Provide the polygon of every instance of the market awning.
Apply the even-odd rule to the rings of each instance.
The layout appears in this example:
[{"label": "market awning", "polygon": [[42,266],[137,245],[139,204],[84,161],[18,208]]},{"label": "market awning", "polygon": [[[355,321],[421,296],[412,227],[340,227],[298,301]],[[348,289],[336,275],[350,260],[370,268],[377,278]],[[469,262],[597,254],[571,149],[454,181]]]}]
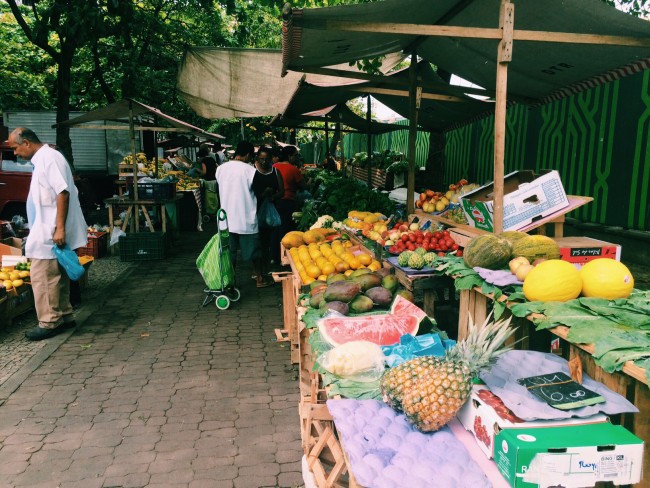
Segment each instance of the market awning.
[{"label": "market awning", "polygon": [[[278,115],[271,121],[270,125],[279,127],[310,128],[304,126],[308,122],[320,122],[334,124],[339,123],[343,126],[354,129],[356,131],[365,133],[378,134],[384,133],[396,130],[403,130],[406,128],[401,125],[372,121],[369,128],[367,121],[362,117],[354,113],[343,101],[333,106],[329,106],[321,110],[313,110],[307,113],[295,112],[292,110],[287,110],[282,114]],[[301,89],[297,90],[295,96],[302,94],[302,84]],[[354,97],[360,96],[357,93]]]},{"label": "market awning", "polygon": [[[282,54],[280,50],[201,47],[192,47],[185,52],[179,71],[177,88],[181,95],[195,112],[202,117],[210,119],[241,117],[275,116],[283,111],[296,89],[303,75],[298,73],[292,73],[284,78],[279,74],[282,63]],[[318,86],[342,85],[359,83],[360,80],[323,75],[308,75],[307,81]],[[382,71],[387,72],[402,59],[401,53],[395,53],[388,56],[383,60]],[[354,72],[359,70],[355,67],[345,63],[335,68],[343,71]]]},{"label": "market awning", "polygon": [[[408,91],[403,89],[408,85],[409,77],[408,68],[389,74],[385,82],[377,81],[326,87],[313,85],[305,81],[301,82],[283,113],[284,118],[295,119],[311,115],[321,115],[316,111],[326,106],[330,111],[333,104],[339,107],[345,106],[346,101],[369,94],[394,111],[407,118],[409,114],[409,104]],[[440,92],[449,87],[433,70],[429,62],[423,61],[418,64],[418,75],[421,81],[429,87],[423,90],[418,125],[426,130],[435,131],[448,130],[482,116],[493,114],[494,102],[481,101],[464,95],[457,86],[458,94],[445,94]],[[351,113],[362,122],[356,125],[347,124],[362,131],[367,125],[364,119]],[[388,81],[404,80],[400,87]],[[377,127],[372,133],[386,132]],[[332,118],[336,119],[341,114],[332,114]],[[407,128],[403,126],[398,127],[403,130]]]},{"label": "market awning", "polygon": [[[166,114],[155,108],[131,99],[123,99],[119,101],[102,108],[91,111],[83,115],[53,125],[53,127],[72,127],[101,120],[125,123],[129,124],[129,117],[138,118],[139,124],[134,130],[149,130],[160,131],[189,132],[199,136],[215,139],[226,139],[221,135],[208,132]],[[170,126],[160,126],[154,125],[155,117],[163,120]],[[104,130],[113,128],[122,130],[129,129],[122,126],[111,127],[103,125],[96,127]],[[84,128],[96,128],[87,126]]]},{"label": "market awning", "polygon": [[[283,75],[290,71],[303,71],[391,53],[416,51],[417,55],[445,70],[490,90],[496,90],[497,47],[502,35],[499,26],[500,0],[449,0],[432,2],[427,0],[384,0],[386,1],[313,9],[293,9],[283,23]],[[508,94],[540,100],[572,93],[599,82],[650,67],[650,22],[636,18],[607,5],[600,0],[536,0],[516,3],[512,55],[508,71]],[[623,38],[644,38],[634,46],[619,45]],[[481,28],[484,38],[468,37],[468,28]],[[363,21],[365,31],[350,31]],[[582,44],[588,41],[598,40],[598,44]],[[557,33],[577,33],[571,36],[563,36]]]}]

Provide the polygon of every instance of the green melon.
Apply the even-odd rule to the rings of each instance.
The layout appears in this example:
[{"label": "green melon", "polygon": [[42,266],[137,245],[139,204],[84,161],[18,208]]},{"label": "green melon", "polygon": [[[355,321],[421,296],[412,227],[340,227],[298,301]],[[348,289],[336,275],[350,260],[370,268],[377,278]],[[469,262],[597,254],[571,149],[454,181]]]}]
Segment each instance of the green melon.
[{"label": "green melon", "polygon": [[496,270],[505,267],[508,263],[511,257],[512,247],[508,240],[496,236],[492,234],[486,234],[478,236],[471,240],[464,250],[463,256],[465,264],[470,268],[481,267]]},{"label": "green melon", "polygon": [[496,235],[499,237],[508,240],[511,244],[512,246],[517,241],[522,238],[528,237],[529,235],[523,232],[519,231],[505,231]]},{"label": "green melon", "polygon": [[530,235],[514,242],[512,251],[513,257],[517,257],[522,256],[528,259],[531,263],[537,259],[560,259],[560,249],[557,243],[552,238],[542,235]]}]

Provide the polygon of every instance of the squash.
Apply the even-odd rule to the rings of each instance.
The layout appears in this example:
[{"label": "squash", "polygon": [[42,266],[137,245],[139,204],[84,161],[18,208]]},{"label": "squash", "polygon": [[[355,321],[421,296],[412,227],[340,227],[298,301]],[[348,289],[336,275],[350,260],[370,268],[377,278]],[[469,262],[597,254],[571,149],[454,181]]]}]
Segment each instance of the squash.
[{"label": "squash", "polygon": [[523,232],[517,231],[507,231],[497,234],[498,237],[508,240],[511,244],[512,246],[518,240],[525,237],[528,237],[529,235]]},{"label": "squash", "polygon": [[560,259],[560,250],[559,246],[552,238],[542,235],[530,235],[517,240],[513,244],[513,257],[517,257],[522,256],[527,258],[531,263],[539,258],[550,259]]},{"label": "squash", "polygon": [[464,250],[463,256],[465,264],[470,268],[479,267],[496,270],[503,268],[507,265],[511,257],[512,247],[508,241],[491,234],[485,234],[473,238]]},{"label": "squash", "polygon": [[562,302],[574,299],[580,295],[582,288],[582,279],[579,272],[571,263],[556,259],[552,259],[543,262],[533,268],[525,278],[523,288],[524,295],[528,301],[558,301]]},{"label": "squash", "polygon": [[634,279],[630,271],[624,264],[609,258],[600,258],[587,262],[580,270],[580,274],[582,281],[582,295],[586,297],[597,297],[611,300],[619,298],[627,298],[631,293],[634,287]]}]

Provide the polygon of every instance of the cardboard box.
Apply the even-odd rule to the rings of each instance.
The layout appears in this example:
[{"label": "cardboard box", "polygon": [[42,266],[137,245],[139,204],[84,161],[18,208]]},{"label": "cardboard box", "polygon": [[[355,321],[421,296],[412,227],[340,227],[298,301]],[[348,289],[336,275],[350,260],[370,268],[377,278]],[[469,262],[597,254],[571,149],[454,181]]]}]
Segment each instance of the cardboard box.
[{"label": "cardboard box", "polygon": [[621,246],[619,245],[586,237],[563,237],[554,239],[560,247],[561,259],[570,262],[579,269],[585,264],[590,261],[599,258],[611,258],[620,261],[621,257]]},{"label": "cardboard box", "polygon": [[642,473],[644,442],[621,426],[608,423],[599,424],[571,426],[543,429],[505,429],[496,436],[495,461],[500,472],[512,487],[541,487],[548,488],[552,487],[575,488],[595,486],[597,482],[611,482],[615,485],[626,485],[640,482]]},{"label": "cardboard box", "polygon": [[0,240],[0,256],[7,255],[22,256],[22,239],[12,237]]},{"label": "cardboard box", "polygon": [[577,418],[554,420],[525,421],[519,418],[505,406],[499,397],[495,395],[484,385],[475,385],[473,389],[469,401],[462,407],[457,416],[462,425],[473,434],[480,448],[488,458],[494,458],[495,440],[500,432],[507,429],[526,429],[547,428],[608,422],[608,417],[600,414],[584,418]]},{"label": "cardboard box", "polygon": [[[532,171],[517,171],[504,176],[503,230],[518,230],[530,224],[534,221],[547,216],[569,206],[569,202],[558,172],[552,171],[536,178]],[[494,183],[492,182],[462,196],[459,201],[462,206],[470,226],[493,232]]]}]

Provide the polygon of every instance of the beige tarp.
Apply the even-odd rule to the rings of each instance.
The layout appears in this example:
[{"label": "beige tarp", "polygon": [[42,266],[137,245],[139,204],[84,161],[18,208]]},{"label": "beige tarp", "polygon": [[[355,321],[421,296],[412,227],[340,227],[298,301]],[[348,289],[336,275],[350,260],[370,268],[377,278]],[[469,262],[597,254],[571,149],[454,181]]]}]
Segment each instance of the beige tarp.
[{"label": "beige tarp", "polygon": [[[193,110],[202,117],[211,119],[241,117],[274,116],[282,112],[293,95],[303,74],[294,72],[283,78],[279,75],[282,64],[282,55],[280,50],[201,47],[192,47],[185,52],[179,71],[177,89]],[[309,74],[305,77],[310,83],[319,86],[345,85],[358,84],[361,80]],[[386,56],[382,70],[386,72],[403,58],[397,53]],[[348,71],[358,71],[355,67],[346,63],[335,68]]]}]

